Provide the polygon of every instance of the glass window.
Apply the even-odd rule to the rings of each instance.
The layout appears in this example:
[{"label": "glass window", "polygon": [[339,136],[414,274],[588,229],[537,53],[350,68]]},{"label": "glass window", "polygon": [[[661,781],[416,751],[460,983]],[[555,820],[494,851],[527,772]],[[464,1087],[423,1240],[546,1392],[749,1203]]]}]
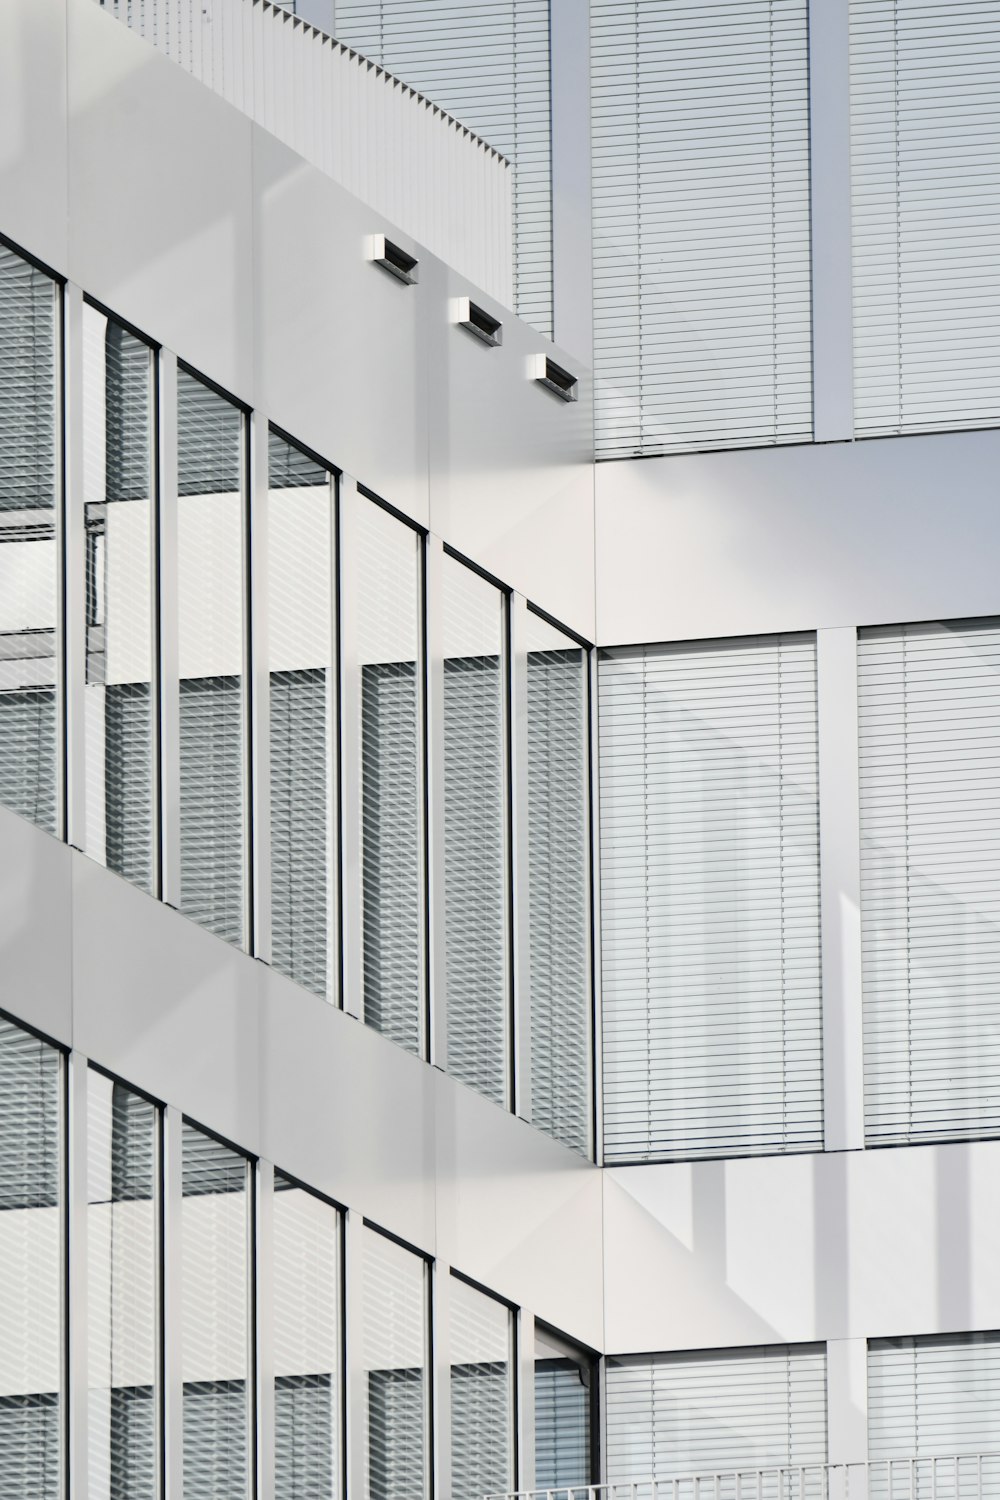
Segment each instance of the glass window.
[{"label": "glass window", "polygon": [[61,1490],[63,1257],[61,1115],[62,1079],[59,1052],[0,1017],[0,1267],[0,1472],[0,1494],[43,1500],[58,1500]]},{"label": "glass window", "polygon": [[531,1020],[531,1118],[535,1124],[575,1150],[587,1153],[590,1133],[590,1032],[591,1026],[588,821],[587,652],[530,610],[526,617],[527,690],[529,949]]},{"label": "glass window", "polygon": [[276,1172],[273,1204],[274,1236],[275,1500],[332,1500],[341,1493],[340,1429],[341,1425],[340,1378],[340,1214],[332,1206]]},{"label": "glass window", "polygon": [[155,1500],[157,1489],[158,1184],[158,1111],[151,1103],[92,1069],[87,1080],[87,1165],[88,1199],[87,1229],[88,1365],[88,1475],[90,1500]]},{"label": "glass window", "polygon": [[183,1406],[183,1463],[185,1500],[238,1500],[249,1495],[250,1465],[248,1391],[249,1353],[249,1166],[246,1159],[185,1121],[183,1125],[183,1214],[181,1232],[183,1323],[182,1346]]},{"label": "glass window", "polygon": [[540,1489],[572,1489],[586,1486],[591,1482],[594,1367],[591,1357],[561,1338],[536,1324],[534,1372],[535,1442],[535,1488]]},{"label": "glass window", "polygon": [[336,835],[336,797],[330,762],[331,728],[336,718],[336,685],[333,667],[334,479],[330,473],[273,432],[269,436],[269,472],[267,548],[271,860],[271,945],[273,966],[323,997],[328,994],[333,978],[332,956],[336,939],[335,887],[331,875]]},{"label": "glass window", "polygon": [[57,287],[50,278],[0,243],[0,802],[53,834],[57,826],[57,625],[58,557],[55,518],[57,487]]},{"label": "glass window", "polygon": [[428,1493],[428,1348],[427,1265],[423,1259],[370,1228],[364,1227],[362,1356],[367,1377],[368,1467],[368,1493],[371,1500],[420,1500]]},{"label": "glass window", "polygon": [[505,1493],[513,1488],[513,1408],[511,1373],[514,1317],[507,1306],[452,1275],[450,1285],[449,1346],[451,1409],[452,1494],[455,1500],[478,1500],[486,1494]]},{"label": "glass window", "polygon": [[365,1021],[417,1055],[423,1051],[423,852],[422,819],[423,767],[422,734],[422,539],[417,532],[362,495],[352,491],[345,516],[348,553],[345,557],[343,643],[346,702],[351,705],[346,728],[358,738],[350,764],[358,765],[360,786],[352,789],[352,800],[358,805],[361,843],[363,991]]},{"label": "glass window", "polygon": [[448,1072],[503,1106],[509,1101],[509,994],[507,924],[506,733],[505,599],[501,591],[446,553],[442,565],[443,613],[443,695],[445,946]]},{"label": "glass window", "polygon": [[84,517],[86,557],[86,661],[83,747],[85,758],[85,852],[149,892],[154,889],[154,725],[152,708],[153,634],[152,570],[154,357],[149,347],[92,307],[83,306]]},{"label": "glass window", "polygon": [[183,368],[178,371],[178,644],[180,683],[180,905],[186,915],[237,946],[244,944],[245,912],[244,872],[243,539],[245,468],[245,419],[240,409]]}]

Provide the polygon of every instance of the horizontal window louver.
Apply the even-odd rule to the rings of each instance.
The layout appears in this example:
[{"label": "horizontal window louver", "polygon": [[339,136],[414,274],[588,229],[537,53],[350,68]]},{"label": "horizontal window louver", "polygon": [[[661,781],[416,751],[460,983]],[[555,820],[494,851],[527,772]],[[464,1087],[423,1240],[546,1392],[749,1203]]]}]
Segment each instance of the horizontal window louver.
[{"label": "horizontal window louver", "polygon": [[860,632],[859,653],[862,862],[862,919],[867,1139],[873,1144],[1000,1134],[1000,1047],[995,1040],[1000,1019],[997,979],[1000,968],[1000,898],[996,878],[1000,830],[1000,618],[875,628]]},{"label": "horizontal window louver", "polygon": [[812,437],[807,0],[709,0],[695,7],[644,0],[593,0],[591,11],[596,450],[602,458],[803,441]]},{"label": "horizontal window louver", "polygon": [[37,687],[0,693],[0,803],[51,833],[56,831],[55,750],[57,705],[55,687]]},{"label": "horizontal window louver", "polygon": [[[589,1065],[590,1031],[588,843],[587,823],[588,763],[585,714],[587,655],[579,648],[566,644],[527,652],[528,828],[529,934],[531,1019],[531,1121],[571,1148],[586,1154],[589,1142]],[[534,625],[529,621],[529,646]]]},{"label": "horizontal window louver", "polygon": [[452,1494],[455,1500],[479,1500],[483,1495],[503,1493],[510,1488],[510,1456],[512,1447],[510,1373],[511,1314],[506,1306],[452,1277],[450,1288],[449,1340],[451,1415]]},{"label": "horizontal window louver", "polygon": [[192,374],[181,368],[178,372],[177,399],[177,420],[179,437],[178,466],[178,487],[181,496],[237,493],[241,492],[243,465],[243,420],[239,409]]},{"label": "horizontal window louver", "polygon": [[335,0],[335,28],[337,39],[378,63],[446,111],[508,158],[513,168],[515,309],[522,318],[551,338],[553,313],[549,21],[549,0]]},{"label": "horizontal window louver", "polygon": [[560,1489],[587,1485],[591,1478],[590,1393],[579,1365],[569,1359],[536,1360],[534,1368],[535,1437],[535,1486],[540,1489]]},{"label": "horizontal window louver", "polygon": [[367,1378],[368,1493],[372,1500],[423,1500],[427,1485],[426,1439],[427,1433],[427,1335],[426,1268],[422,1259],[367,1227],[364,1232],[363,1291],[363,1360]]},{"label": "horizontal window louver", "polygon": [[1000,245],[1000,116],[997,109],[997,79],[1000,68],[1000,13],[990,0],[851,0],[852,195],[856,433],[872,435],[983,426],[1000,423],[1000,295],[995,274]]},{"label": "horizontal window louver", "polygon": [[57,301],[56,287],[50,278],[0,243],[0,511],[53,507],[56,487],[56,399],[55,336]]},{"label": "horizontal window louver", "polygon": [[328,772],[326,671],[320,669],[272,673],[270,682],[271,828],[271,960],[274,966],[320,996],[327,996],[328,894],[327,888],[328,838],[326,807]]},{"label": "horizontal window louver", "polygon": [[151,354],[149,347],[112,321],[108,321],[105,338],[106,357],[105,414],[106,497],[109,502],[142,501],[151,499],[151,446],[152,402]]},{"label": "horizontal window louver", "polygon": [[191,918],[234,945],[242,943],[243,915],[242,694],[239,678],[221,677],[202,679],[182,679],[180,686],[181,872],[182,910]]},{"label": "horizontal window louver", "polygon": [[[666,1479],[698,1473],[763,1469],[775,1466],[823,1464],[826,1459],[825,1355],[821,1345],[781,1346],[610,1359],[607,1371],[607,1473],[612,1480]],[[760,1495],[777,1496],[784,1493],[773,1474],[762,1476]],[[735,1485],[722,1486],[719,1493],[735,1495]],[[821,1476],[815,1476],[815,1494],[821,1495]]]},{"label": "horizontal window louver", "polygon": [[886,1461],[873,1465],[869,1492],[887,1500],[891,1482],[897,1493],[902,1490],[920,1500],[961,1500],[975,1496],[987,1500],[1000,1494],[1000,1361],[1000,1334],[990,1332],[870,1341],[868,1353],[868,1405],[869,1449],[872,1460]]},{"label": "horizontal window louver", "polygon": [[335,1447],[333,1439],[333,1376],[321,1375],[276,1377],[275,1385],[275,1500],[320,1500],[338,1493],[338,1478],[335,1466]]},{"label": "horizontal window louver", "polygon": [[603,651],[599,667],[604,1096],[605,1155],[608,1162],[822,1149],[822,1133],[816,690],[814,638],[788,635]]},{"label": "horizontal window louver", "polygon": [[105,690],[106,862],[109,868],[148,892],[152,887],[153,827],[152,747],[153,724],[149,683],[108,684]]},{"label": "horizontal window louver", "polygon": [[63,1461],[61,1401],[62,1365],[62,1158],[60,1133],[62,1074],[58,1052],[0,1017],[0,1217],[3,1221],[4,1279],[7,1290],[0,1319],[0,1346],[3,1352],[4,1389],[0,1402],[0,1494],[43,1500],[58,1500]]}]

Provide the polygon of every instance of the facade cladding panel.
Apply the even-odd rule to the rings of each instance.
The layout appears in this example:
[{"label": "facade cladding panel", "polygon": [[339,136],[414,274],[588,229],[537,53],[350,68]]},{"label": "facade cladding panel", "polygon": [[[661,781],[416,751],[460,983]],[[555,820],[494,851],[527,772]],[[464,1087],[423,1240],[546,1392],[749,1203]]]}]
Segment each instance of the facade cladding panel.
[{"label": "facade cladding panel", "polygon": [[707,0],[700,4],[664,4],[657,0],[592,0],[591,13],[596,451],[603,458],[806,441],[812,436],[808,65],[807,0]]}]

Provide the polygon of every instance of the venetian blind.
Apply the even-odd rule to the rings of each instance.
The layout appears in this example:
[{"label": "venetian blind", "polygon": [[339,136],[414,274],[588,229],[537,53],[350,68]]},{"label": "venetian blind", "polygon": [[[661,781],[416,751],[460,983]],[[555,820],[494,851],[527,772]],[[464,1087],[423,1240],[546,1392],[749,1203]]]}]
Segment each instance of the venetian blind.
[{"label": "venetian blind", "polygon": [[509,159],[513,169],[514,257],[515,309],[521,317],[551,338],[553,325],[549,22],[549,0],[335,0],[335,29],[338,40],[377,62],[455,118]]},{"label": "venetian blind", "polygon": [[367,1377],[368,1492],[372,1500],[422,1500],[427,1488],[427,1311],[426,1268],[424,1260],[366,1226],[364,1231],[362,1356]]},{"label": "venetian blind", "polygon": [[504,1493],[511,1487],[512,1407],[510,1381],[511,1313],[505,1305],[453,1277],[450,1284],[449,1348],[450,1368],[452,1489],[453,1500],[479,1500],[483,1495]]},{"label": "venetian blind", "polygon": [[644,0],[591,0],[596,446],[599,457],[795,442],[811,438],[811,340],[807,0],[703,0],[697,5]]},{"label": "venetian blind", "polygon": [[862,862],[862,921],[867,1139],[873,1144],[988,1135],[1000,1132],[1000,999],[996,996],[1000,957],[1000,893],[996,881],[1000,844],[1000,618],[870,628],[860,633],[859,654]]},{"label": "venetian blind", "polygon": [[816,689],[814,637],[783,635],[604,651],[599,676],[605,1159],[619,1161],[822,1149]]},{"label": "venetian blind", "polygon": [[1000,293],[995,270],[1000,251],[1000,112],[996,81],[1000,72],[1000,12],[992,0],[851,0],[852,191],[856,432],[867,435],[985,426],[1000,422]]}]

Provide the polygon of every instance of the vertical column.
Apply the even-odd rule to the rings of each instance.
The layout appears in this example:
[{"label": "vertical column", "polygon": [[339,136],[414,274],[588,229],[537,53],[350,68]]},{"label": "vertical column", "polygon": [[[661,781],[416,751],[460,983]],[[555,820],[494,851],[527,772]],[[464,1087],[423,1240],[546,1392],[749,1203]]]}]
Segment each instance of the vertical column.
[{"label": "vertical column", "polygon": [[245,603],[250,633],[250,659],[247,672],[250,702],[251,750],[251,845],[253,852],[253,955],[269,964],[271,960],[270,723],[270,690],[268,618],[268,499],[269,481],[268,426],[266,419],[255,412],[251,431],[249,596]]},{"label": "vertical column", "polygon": [[59,636],[63,643],[64,713],[62,748],[66,768],[62,825],[68,842],[80,850],[86,849],[85,701],[86,645],[86,544],[83,495],[84,469],[83,362],[83,296],[80,288],[68,283],[64,289],[63,352],[64,388],[63,462],[61,567],[64,581],[60,594]]},{"label": "vertical column", "polygon": [[159,644],[160,792],[161,816],[162,900],[175,907],[180,907],[180,722],[179,681],[178,570],[177,360],[175,355],[163,350],[160,356],[159,389]]},{"label": "vertical column", "polygon": [[162,1374],[164,1398],[163,1412],[164,1500],[183,1500],[183,1355],[182,1290],[183,1269],[181,1245],[183,1197],[183,1120],[180,1110],[169,1105],[163,1113],[163,1264]]},{"label": "vertical column", "polygon": [[344,1316],[346,1427],[346,1457],[347,1492],[352,1498],[368,1494],[368,1386],[365,1358],[363,1320],[364,1316],[363,1287],[364,1221],[359,1211],[348,1210],[344,1216],[345,1292]]},{"label": "vertical column", "polygon": [[601,953],[601,880],[600,857],[598,693],[599,683],[599,654],[596,648],[589,654],[589,818],[591,861],[591,924],[592,946],[593,1025],[592,1091],[593,1107],[593,1156],[598,1165],[603,1165],[603,1040],[601,990],[602,976]]},{"label": "vertical column", "polygon": [[432,1440],[430,1452],[433,1469],[433,1495],[450,1496],[452,1485],[451,1379],[450,1320],[451,1315],[450,1296],[452,1282],[450,1266],[436,1260],[429,1270],[432,1280],[430,1344],[432,1395],[430,1410],[432,1414]]},{"label": "vertical column", "polygon": [[829,1340],[827,1344],[827,1402],[828,1458],[830,1465],[844,1466],[830,1471],[829,1500],[867,1500],[867,1472],[865,1466],[868,1454],[867,1377],[867,1341],[863,1338]]},{"label": "vertical column", "polygon": [[514,1018],[514,1110],[521,1118],[531,1121],[531,1040],[528,748],[526,598],[513,592],[509,599],[511,672],[510,677],[511,758],[510,775],[511,814],[512,931]]},{"label": "vertical column", "polygon": [[87,1236],[88,1195],[87,1152],[87,1058],[73,1051],[68,1057],[68,1193],[67,1197],[68,1313],[68,1353],[66,1391],[68,1422],[69,1493],[73,1500],[86,1500],[88,1489],[88,1411],[89,1374],[87,1340],[87,1289],[88,1267]]},{"label": "vertical column", "polygon": [[272,1163],[259,1161],[256,1167],[255,1183],[256,1209],[253,1234],[256,1355],[254,1362],[257,1440],[256,1449],[256,1500],[273,1500],[275,1481],[275,1370],[274,1347],[274,1224],[273,1201],[274,1171]]},{"label": "vertical column", "polygon": [[427,674],[428,756],[427,789],[428,827],[428,981],[429,1007],[429,1061],[436,1066],[447,1069],[447,1013],[444,892],[444,770],[443,715],[444,686],[442,615],[442,578],[443,546],[439,538],[429,535],[426,542],[425,558],[426,638],[425,669]]},{"label": "vertical column", "polygon": [[825,1142],[826,1150],[862,1149],[864,1145],[864,1069],[863,1065],[857,668],[857,639],[854,627],[837,627],[817,631],[818,734]]},{"label": "vertical column", "polygon": [[550,46],[554,332],[555,341],[591,366],[593,362],[593,322],[589,6],[577,0],[550,0]]},{"label": "vertical column", "polygon": [[[364,966],[362,854],[362,815],[361,720],[362,716],[360,652],[356,632],[357,611],[349,606],[354,581],[349,563],[342,573],[340,657],[342,721],[341,752],[342,798],[341,869],[343,917],[343,1006],[351,1014],[364,1020]],[[340,555],[349,559],[359,554],[353,537],[359,501],[356,482],[344,475],[340,482]]]},{"label": "vertical column", "polygon": [[851,213],[849,0],[809,0],[809,72],[813,374],[813,424],[815,441],[850,440],[853,436],[853,381]]},{"label": "vertical column", "polygon": [[516,1380],[515,1387],[517,1403],[516,1422],[518,1460],[515,1473],[512,1477],[512,1488],[521,1491],[533,1491],[535,1487],[535,1415],[534,1382],[535,1345],[534,1315],[521,1309],[517,1315],[516,1334]]}]

